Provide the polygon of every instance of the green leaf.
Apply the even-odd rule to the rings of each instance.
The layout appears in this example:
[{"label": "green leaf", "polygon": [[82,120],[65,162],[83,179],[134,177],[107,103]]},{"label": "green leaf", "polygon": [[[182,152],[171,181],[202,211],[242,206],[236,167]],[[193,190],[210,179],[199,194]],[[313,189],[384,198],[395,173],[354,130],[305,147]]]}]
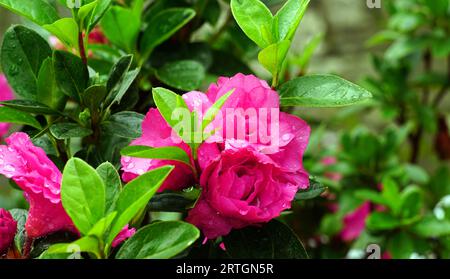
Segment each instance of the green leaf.
[{"label": "green leaf", "polygon": [[327,187],[325,186],[321,183],[315,180],[310,179],[310,184],[308,188],[307,189],[298,191],[295,197],[295,200],[298,201],[312,199],[317,197],[327,190]]},{"label": "green leaf", "polygon": [[45,59],[51,56],[51,50],[47,42],[38,34],[34,31],[24,26],[16,25],[9,28],[4,35],[2,47],[0,56],[1,60],[1,65],[10,85],[18,96],[28,99],[35,100],[37,93],[37,78],[41,65]]},{"label": "green leaf", "polygon": [[269,45],[261,51],[258,55],[258,59],[261,64],[274,76],[278,75],[281,71],[284,62],[290,47],[291,42],[288,40],[284,40],[277,43]]},{"label": "green leaf", "polygon": [[400,221],[388,213],[380,212],[374,212],[367,218],[366,223],[367,228],[370,230],[378,231],[379,230],[391,230],[396,228],[400,226],[401,225]]},{"label": "green leaf", "polygon": [[102,180],[95,170],[92,167],[82,160],[77,158],[72,158],[67,163],[64,169],[63,173],[61,191],[61,198],[64,209],[71,218],[77,228],[82,234],[86,235],[97,222],[105,216],[105,186]]},{"label": "green leaf", "polygon": [[407,188],[402,191],[400,199],[401,216],[406,219],[415,217],[419,215],[423,205],[422,192],[419,187],[415,186],[408,186]]},{"label": "green leaf", "polygon": [[231,256],[234,259],[306,259],[308,256],[302,244],[291,228],[281,222],[276,220],[273,220],[261,227],[247,227],[243,229],[233,231],[228,235],[223,238],[227,254]]},{"label": "green leaf", "polygon": [[404,168],[408,176],[413,182],[421,184],[426,184],[428,183],[430,179],[428,174],[423,168],[416,165],[407,164]]},{"label": "green leaf", "polygon": [[112,1],[113,0],[97,0],[97,4],[92,12],[91,18],[89,20],[87,31],[89,32],[94,29],[94,28],[97,24],[102,18],[108,9]]},{"label": "green leaf", "polygon": [[110,99],[110,105],[115,103],[119,103],[120,104],[122,99],[127,92],[130,87],[136,79],[138,76],[140,72],[140,68],[136,68],[136,69],[130,71],[126,73],[120,84],[117,86],[115,90],[113,90]]},{"label": "green leaf", "polygon": [[78,50],[78,26],[73,18],[63,18],[51,24],[45,25],[42,27],[54,35],[64,44],[69,48],[74,48]]},{"label": "green leaf", "polygon": [[63,139],[76,138],[82,138],[88,136],[92,134],[92,130],[87,128],[82,127],[75,123],[58,123],[51,126],[50,127],[50,131],[51,133],[55,138],[63,140]]},{"label": "green leaf", "polygon": [[129,69],[133,60],[133,55],[128,55],[121,57],[117,63],[115,64],[111,70],[107,83],[107,91],[109,92],[115,88],[121,81],[122,80]]},{"label": "green leaf", "polygon": [[[161,88],[153,88],[153,98],[156,105],[159,111],[168,124],[172,127],[176,127],[180,120],[172,120],[172,114],[174,110],[180,109],[184,109],[189,110],[187,105],[181,96],[167,89]],[[182,137],[183,139],[183,135],[179,135]]]},{"label": "green leaf", "polygon": [[88,233],[87,235],[96,237],[99,239],[104,239],[106,234],[112,223],[117,215],[116,211],[112,212],[111,212],[97,222],[91,229]]},{"label": "green leaf", "polygon": [[339,77],[332,75],[312,75],[296,78],[283,84],[280,89],[280,97],[281,106],[296,106],[319,107],[337,107],[355,104],[372,98],[372,94],[363,88]]},{"label": "green leaf", "polygon": [[[84,27],[84,23],[91,13],[96,7],[98,3],[98,1],[96,0],[92,1],[92,2],[82,5],[78,11],[78,18],[80,25]],[[87,28],[89,26],[89,22],[88,24]]]},{"label": "green leaf", "polygon": [[278,41],[285,40],[292,40],[298,27],[309,4],[310,0],[288,0],[283,6],[277,13],[274,18],[273,23],[273,31],[276,35]]},{"label": "green leaf", "polygon": [[184,190],[181,192],[172,192],[166,191],[162,193],[158,193],[153,196],[148,205],[148,210],[158,212],[186,212],[186,210],[194,207],[200,195],[201,190],[193,187]]},{"label": "green leaf", "polygon": [[102,85],[93,85],[89,87],[81,94],[81,99],[84,105],[89,108],[91,112],[98,111],[100,108],[101,104],[105,98],[106,97],[107,91],[106,87]]},{"label": "green leaf", "polygon": [[118,103],[130,86],[136,77],[138,73],[136,70],[129,72],[129,69],[132,63],[133,59],[133,55],[127,55],[120,58],[118,62],[112,67],[107,83],[107,91],[109,92],[105,102],[107,106],[117,101]]},{"label": "green leaf", "polygon": [[38,114],[51,115],[57,115],[61,114],[57,111],[49,107],[48,106],[35,101],[29,100],[11,100],[9,101],[4,101],[0,102],[0,104],[14,109],[30,113]]},{"label": "green leaf", "polygon": [[372,202],[376,204],[389,206],[390,205],[388,201],[379,193],[375,191],[366,189],[363,189],[355,191],[354,195],[359,199],[363,200],[367,200]]},{"label": "green leaf", "polygon": [[27,113],[18,110],[3,106],[4,107],[0,107],[0,122],[9,123],[11,123],[23,125],[27,125],[33,127],[37,129],[41,129],[41,125],[39,123],[34,117]]},{"label": "green leaf", "polygon": [[109,162],[105,162],[98,166],[96,170],[99,175],[102,179],[104,183],[105,187],[105,196],[106,200],[105,205],[105,211],[107,214],[113,211],[118,198],[122,189],[122,185],[120,177],[117,171],[113,165]]},{"label": "green leaf", "polygon": [[114,210],[118,212],[117,217],[113,223],[112,228],[107,239],[107,243],[110,244],[125,225],[127,225],[138,212],[143,209],[173,169],[173,166],[165,166],[153,170],[137,177],[137,178],[128,183],[123,189],[118,199]]},{"label": "green leaf", "polygon": [[14,238],[14,243],[16,247],[19,251],[22,251],[26,236],[25,228],[25,224],[28,217],[28,211],[23,209],[11,209],[10,212],[13,218],[17,223],[17,231]]},{"label": "green leaf", "polygon": [[75,241],[71,243],[57,244],[51,246],[46,252],[46,254],[61,254],[68,253],[72,254],[75,253],[86,252],[94,254],[99,260],[100,256],[100,252],[99,250],[100,244],[97,238],[93,236],[86,236]]},{"label": "green leaf", "polygon": [[199,238],[200,234],[199,230],[194,225],[179,221],[168,221],[166,222],[159,222],[143,227],[137,233],[124,243],[124,244],[118,252],[116,256],[117,259],[170,259],[183,251],[195,242],[195,240]]},{"label": "green leaf", "polygon": [[202,64],[196,61],[192,60],[183,60],[165,64],[165,65],[156,71],[156,77],[165,84],[177,89],[187,91],[191,91],[199,88],[201,85],[205,77],[205,69]]},{"label": "green leaf", "polygon": [[450,221],[446,219],[438,220],[434,215],[429,215],[422,220],[411,227],[411,231],[418,235],[422,237],[429,238],[440,238],[446,236],[450,236]]},{"label": "green leaf", "polygon": [[126,51],[126,52],[131,53],[135,50],[136,42],[138,35],[140,29],[141,21],[139,16],[135,16],[132,10],[118,6],[112,6],[104,15],[101,21],[102,30],[109,41]]},{"label": "green leaf", "polygon": [[56,81],[58,86],[63,93],[79,102],[80,102],[80,97],[86,88],[89,80],[89,74],[87,68],[84,64],[80,58],[68,52],[60,51],[54,51],[53,58],[54,68],[56,75]]},{"label": "green leaf", "polygon": [[109,135],[114,135],[125,138],[134,139],[141,135],[141,128],[142,122],[144,118],[144,115],[135,112],[129,111],[123,111],[113,115],[106,121],[102,123],[102,133]]},{"label": "green leaf", "polygon": [[400,231],[389,238],[388,243],[388,250],[391,254],[394,259],[409,259],[412,253],[415,252],[414,245],[415,240],[411,236],[411,235],[406,232],[402,231]]},{"label": "green leaf", "polygon": [[214,121],[215,117],[216,117],[220,110],[228,99],[233,93],[235,89],[230,90],[230,91],[223,95],[208,109],[203,117],[202,124],[202,132],[206,129],[209,124]]},{"label": "green leaf", "polygon": [[171,146],[155,148],[147,146],[128,146],[121,150],[121,155],[124,156],[137,157],[135,158],[158,159],[178,161],[190,165],[190,159],[187,153],[183,149],[176,147]]},{"label": "green leaf", "polygon": [[144,57],[148,56],[152,51],[155,47],[159,45],[168,39],[192,19],[195,15],[195,11],[191,9],[187,8],[171,8],[162,11],[150,19],[151,20],[147,23],[147,27],[144,31],[140,45],[140,49]]},{"label": "green leaf", "polygon": [[50,24],[54,22],[59,19],[59,17],[54,7],[44,0],[23,1],[19,0],[0,0],[0,5],[11,11],[24,17],[30,20],[39,25]]},{"label": "green leaf", "polygon": [[382,182],[383,187],[382,191],[382,195],[384,199],[387,203],[390,208],[393,212],[395,216],[399,212],[400,206],[400,205],[398,201],[400,200],[400,195],[399,188],[395,181],[388,177],[385,177]]},{"label": "green leaf", "polygon": [[60,111],[64,109],[65,103],[67,98],[58,88],[56,82],[55,75],[52,58],[48,56],[48,58],[44,60],[38,74],[37,79],[37,93],[36,100],[44,104],[53,109]]},{"label": "green leaf", "polygon": [[267,7],[259,0],[231,0],[231,7],[232,13],[238,24],[245,34],[260,47],[264,48],[274,43],[272,32],[273,15]]}]

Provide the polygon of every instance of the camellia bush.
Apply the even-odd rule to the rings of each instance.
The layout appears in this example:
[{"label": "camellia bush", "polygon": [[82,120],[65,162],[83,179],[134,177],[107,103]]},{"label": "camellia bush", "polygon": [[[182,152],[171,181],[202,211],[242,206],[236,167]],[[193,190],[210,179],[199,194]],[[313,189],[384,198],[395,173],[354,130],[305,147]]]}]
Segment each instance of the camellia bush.
[{"label": "camellia bush", "polygon": [[[444,221],[449,187],[442,190],[417,163],[422,136],[446,121],[438,106],[448,88],[449,78],[437,79],[429,65],[422,77],[410,82],[408,74],[414,68],[413,51],[422,52],[425,63],[431,63],[433,55],[448,56],[448,1],[413,1],[418,14],[406,12],[404,6],[392,4],[393,17],[388,30],[376,36],[371,43],[394,41],[385,56],[373,59],[383,81],[368,77],[364,86],[374,93],[335,75],[307,75],[308,64],[323,35],[319,33],[300,54],[292,55],[294,37],[309,6],[309,0],[284,0],[278,9],[272,9],[270,1],[250,0],[219,1],[215,0],[0,0],[0,6],[23,17],[25,24],[11,26],[3,36],[0,55],[2,74],[0,78],[0,173],[5,177],[1,186],[21,190],[28,205],[10,210],[0,209],[0,256],[6,258],[75,259],[253,258],[364,257],[366,246],[375,243],[385,247],[383,257],[409,258],[413,252],[423,254],[435,249],[441,258],[448,254],[449,241],[439,237],[450,236],[449,220]],[[294,114],[305,107],[321,108],[355,106],[374,110],[381,106],[397,125],[377,135],[363,128],[342,132],[341,145],[336,148],[322,147],[323,125],[316,129]],[[398,157],[399,150],[408,139],[413,147],[410,162]],[[440,28],[441,32],[416,31],[428,23]],[[440,90],[433,101],[427,97],[436,86]],[[432,196],[425,196],[422,185],[430,185]],[[420,102],[418,89],[423,89],[427,103]],[[300,220],[308,232],[299,230],[295,220]],[[441,170],[439,176],[449,178],[449,173]],[[305,223],[315,215],[315,224]]]}]

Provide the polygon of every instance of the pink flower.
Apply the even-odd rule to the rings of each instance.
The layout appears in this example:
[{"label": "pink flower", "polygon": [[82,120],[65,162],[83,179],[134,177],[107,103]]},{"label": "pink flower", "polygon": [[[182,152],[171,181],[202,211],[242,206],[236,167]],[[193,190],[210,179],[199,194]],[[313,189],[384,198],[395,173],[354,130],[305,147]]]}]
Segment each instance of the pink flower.
[{"label": "pink flower", "polygon": [[[0,101],[5,101],[10,100],[14,98],[13,91],[8,84],[7,80],[3,74],[0,74]],[[0,142],[2,141],[2,137],[8,133],[10,127],[10,123],[0,123]]]},{"label": "pink flower", "polygon": [[77,232],[71,220],[64,210],[62,206],[60,195],[60,186],[62,174],[41,148],[34,146],[27,134],[19,132],[13,134],[5,140],[8,145],[0,145],[0,173],[15,181],[24,192],[25,197],[30,204],[29,213],[25,226],[28,237],[35,238],[43,236],[57,231],[64,230]]},{"label": "pink flower", "polygon": [[[153,169],[166,165],[174,165],[174,169],[159,189],[160,192],[167,189],[174,190],[179,190],[193,185],[194,181],[194,177],[191,168],[185,164],[180,162],[164,160],[148,159],[125,157],[121,158],[122,169],[123,171],[122,179],[126,182],[130,181],[142,174]],[[191,153],[188,145],[182,142],[180,143],[174,143],[181,141],[174,140],[172,133],[172,129],[163,118],[157,109],[150,109],[145,118],[142,124],[142,136],[131,143],[131,145],[144,145],[154,147],[174,146],[179,147],[186,151],[189,155]]]},{"label": "pink flower", "polygon": [[365,228],[366,220],[371,211],[371,206],[370,202],[365,202],[354,211],[346,215],[343,220],[344,224],[344,228],[341,232],[341,238],[345,241],[351,241],[359,237],[362,232]]},{"label": "pink flower", "polygon": [[122,230],[115,238],[112,243],[112,247],[114,247],[114,248],[118,246],[123,242],[134,235],[136,231],[136,229],[134,228],[129,229],[129,225],[126,225]]},{"label": "pink flower", "polygon": [[308,188],[308,175],[304,172],[290,172],[279,165],[268,156],[257,151],[250,146],[243,148],[236,149],[232,148],[224,150],[218,160],[213,161],[206,167],[201,175],[200,184],[203,190],[201,197],[194,208],[189,213],[187,221],[199,227],[208,239],[213,239],[227,234],[233,229],[237,229],[266,222],[280,215],[282,211],[290,207],[291,202],[299,189]]},{"label": "pink flower", "polygon": [[88,40],[90,44],[107,44],[108,42],[108,41],[101,29],[98,27],[96,27],[89,33]]},{"label": "pink flower", "polygon": [[17,223],[13,218],[9,211],[6,210],[2,208],[0,208],[0,256],[8,250],[8,249],[11,245],[14,239],[16,233],[17,227]]}]

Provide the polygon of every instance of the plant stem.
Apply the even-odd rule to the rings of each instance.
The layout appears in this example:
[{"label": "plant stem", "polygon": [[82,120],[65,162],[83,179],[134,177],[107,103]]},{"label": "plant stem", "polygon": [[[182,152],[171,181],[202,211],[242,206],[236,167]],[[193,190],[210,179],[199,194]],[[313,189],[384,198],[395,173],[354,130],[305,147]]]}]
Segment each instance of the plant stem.
[{"label": "plant stem", "polygon": [[438,107],[445,96],[450,86],[450,54],[447,58],[447,80],[446,82],[438,94],[433,102],[433,107]]},{"label": "plant stem", "polygon": [[34,240],[33,238],[26,237],[23,249],[22,258],[25,259],[29,259],[31,250]]},{"label": "plant stem", "polygon": [[87,59],[86,52],[84,44],[83,32],[82,34],[81,30],[78,34],[78,38],[79,52],[81,58],[84,64],[87,65]]}]

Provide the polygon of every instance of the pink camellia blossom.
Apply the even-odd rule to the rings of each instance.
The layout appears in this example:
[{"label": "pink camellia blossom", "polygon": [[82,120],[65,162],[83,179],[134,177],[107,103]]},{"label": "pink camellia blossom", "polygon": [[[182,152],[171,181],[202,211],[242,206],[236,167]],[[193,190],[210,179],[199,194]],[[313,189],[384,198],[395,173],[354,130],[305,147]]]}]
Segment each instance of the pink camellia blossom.
[{"label": "pink camellia blossom", "polygon": [[[202,193],[199,201],[190,212],[187,220],[201,229],[207,239],[213,239],[227,234],[234,228],[242,228],[249,225],[258,225],[279,216],[282,211],[290,207],[293,199],[299,189],[306,189],[309,185],[308,173],[303,168],[302,158],[308,144],[310,129],[306,122],[295,116],[279,111],[279,94],[270,88],[267,83],[251,75],[238,74],[230,78],[219,78],[218,84],[212,84],[206,94],[195,91],[182,95],[190,111],[195,111],[201,120],[210,107],[226,93],[233,91],[222,107],[218,115],[205,131],[216,131],[208,140],[200,145],[197,154],[198,161],[191,164],[199,168]],[[193,172],[184,164],[162,160],[153,160],[122,157],[123,180],[128,181],[148,170],[167,164],[175,165],[175,168],[160,190],[169,189],[178,190],[194,184]],[[180,139],[169,126],[157,110],[151,108],[143,123],[143,136],[132,142],[132,145],[145,145],[153,147],[176,146],[191,154],[189,146]],[[234,122],[228,124],[230,111]]]},{"label": "pink camellia blossom", "polygon": [[347,241],[351,241],[359,237],[362,232],[365,228],[367,218],[371,211],[371,206],[370,202],[365,202],[354,211],[346,215],[343,220],[344,226],[343,230],[341,232],[341,236],[342,240]]},{"label": "pink camellia blossom", "polygon": [[54,232],[62,230],[77,232],[71,220],[63,208],[61,203],[60,190],[62,174],[41,148],[34,146],[27,134],[20,132],[13,134],[6,139],[7,145],[0,145],[0,173],[13,180],[24,192],[25,197],[30,204],[29,213],[25,226],[28,238],[36,238],[47,235]]},{"label": "pink camellia blossom", "polygon": [[[194,181],[193,173],[190,167],[183,163],[174,161],[150,159],[134,158],[125,156],[121,158],[122,169],[123,171],[122,179],[126,182],[130,181],[142,174],[153,169],[166,165],[174,165],[174,169],[159,189],[160,192],[166,189],[175,190],[179,190],[191,186]],[[189,154],[191,153],[189,146],[181,141],[174,140],[172,133],[172,129],[163,118],[157,109],[150,109],[145,118],[142,124],[142,136],[131,143],[131,145],[143,145],[153,147],[175,146],[183,149]]]},{"label": "pink camellia blossom", "polygon": [[257,151],[250,146],[242,148],[232,148],[224,150],[218,159],[210,163],[201,174],[200,184],[203,190],[201,197],[194,208],[189,213],[187,221],[199,227],[208,239],[214,239],[220,236],[226,235],[233,229],[239,229],[247,226],[261,224],[279,216],[282,211],[290,207],[291,202],[298,190],[307,188],[309,182],[307,172],[290,172],[279,165],[268,156]]},{"label": "pink camellia blossom", "polygon": [[123,242],[134,235],[136,233],[136,229],[134,228],[129,229],[129,225],[126,225],[122,230],[115,238],[112,243],[112,247],[114,248],[118,246]]},{"label": "pink camellia blossom", "polygon": [[[6,77],[2,74],[0,74],[0,101],[6,101],[10,100],[14,98],[13,91],[8,84]],[[8,133],[10,127],[10,123],[0,123],[0,142],[2,141],[2,137]]]},{"label": "pink camellia blossom", "polygon": [[0,256],[8,250],[8,249],[11,245],[14,239],[17,229],[17,223],[13,218],[9,211],[6,210],[2,208],[0,208]]}]

